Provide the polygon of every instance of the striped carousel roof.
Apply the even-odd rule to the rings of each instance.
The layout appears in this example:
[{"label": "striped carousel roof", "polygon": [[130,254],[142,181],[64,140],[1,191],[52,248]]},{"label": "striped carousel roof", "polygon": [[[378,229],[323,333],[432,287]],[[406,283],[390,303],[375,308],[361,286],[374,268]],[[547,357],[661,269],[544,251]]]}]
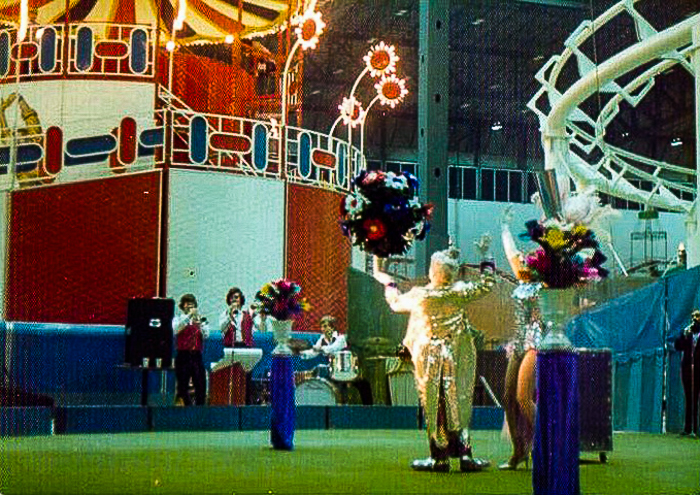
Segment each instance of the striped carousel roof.
[{"label": "striped carousel roof", "polygon": [[[183,28],[177,32],[178,43],[189,44],[223,42],[226,36],[237,33],[244,38],[260,36],[284,29],[291,8],[301,2],[297,0],[188,0]],[[160,24],[163,42],[170,39],[173,21],[178,12],[179,0],[28,0],[30,12],[36,11],[36,23],[41,25],[61,23],[67,20],[71,22],[105,22],[121,24]],[[19,25],[20,0],[0,0],[0,21]]]}]

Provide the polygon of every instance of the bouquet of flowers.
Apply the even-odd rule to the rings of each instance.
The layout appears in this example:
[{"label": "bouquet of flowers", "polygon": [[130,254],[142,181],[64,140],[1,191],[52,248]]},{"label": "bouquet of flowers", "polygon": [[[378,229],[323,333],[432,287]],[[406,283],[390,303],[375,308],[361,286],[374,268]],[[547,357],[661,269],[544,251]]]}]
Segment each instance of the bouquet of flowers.
[{"label": "bouquet of flowers", "polygon": [[608,271],[601,266],[606,260],[606,256],[600,251],[598,242],[593,231],[589,228],[581,224],[566,225],[551,221],[543,223],[533,220],[526,223],[527,232],[520,235],[521,238],[529,239],[537,243],[540,247],[525,256],[525,269],[520,275],[525,281],[542,282],[548,287],[561,289],[584,284],[590,281],[599,280],[607,277]]},{"label": "bouquet of flowers", "polygon": [[353,180],[354,190],[342,200],[340,205],[341,227],[344,234],[350,238],[353,244],[359,246],[365,251],[380,257],[385,257],[405,253],[411,245],[414,239],[424,239],[429,229],[429,219],[433,208],[431,204],[422,205],[417,196],[418,182],[415,176],[407,172],[397,173],[379,171],[363,171]]},{"label": "bouquet of flowers", "polygon": [[293,316],[309,310],[310,306],[306,299],[300,297],[301,287],[295,282],[284,279],[280,279],[266,284],[257,292],[255,297],[258,302],[260,312],[273,317],[277,320],[288,320]]}]

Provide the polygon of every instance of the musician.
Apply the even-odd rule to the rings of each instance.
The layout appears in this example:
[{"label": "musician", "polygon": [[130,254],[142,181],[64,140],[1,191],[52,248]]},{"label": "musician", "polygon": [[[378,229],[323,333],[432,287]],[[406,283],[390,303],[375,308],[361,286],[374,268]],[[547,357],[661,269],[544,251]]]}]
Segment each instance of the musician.
[{"label": "musician", "polygon": [[490,291],[494,280],[490,272],[485,271],[480,282],[454,282],[458,267],[458,251],[453,249],[435,252],[431,258],[428,284],[420,287],[416,286],[404,294],[400,293],[392,278],[375,266],[375,278],[385,285],[385,297],[393,311],[410,313],[407,331],[403,343],[409,350],[413,359],[416,385],[424,409],[430,450],[430,458],[413,461],[411,468],[418,471],[450,472],[450,457],[459,458],[461,472],[479,471],[489,465],[488,461],[473,458],[468,429],[471,417],[473,392],[476,370],[476,350],[473,339],[474,331],[466,317],[465,306],[468,302],[484,295]]},{"label": "musician", "polygon": [[321,318],[320,323],[322,334],[312,348],[301,352],[302,359],[312,359],[320,354],[325,355],[331,355],[345,349],[347,346],[346,336],[339,333],[336,329],[336,318],[330,315],[326,315]]},{"label": "musician", "polygon": [[692,321],[690,325],[686,326],[675,340],[674,345],[675,349],[683,353],[681,364],[681,373],[682,381],[685,397],[685,426],[682,435],[686,436],[697,436],[699,432],[698,427],[698,400],[700,397],[700,349],[700,310],[694,310],[691,315]]},{"label": "musician", "polygon": [[237,287],[232,287],[228,292],[226,296],[226,303],[227,307],[221,314],[219,320],[220,329],[223,336],[223,343],[224,347],[252,347],[253,344],[252,339],[253,317],[250,311],[244,309],[245,297],[241,290]]},{"label": "musician", "polygon": [[179,303],[181,313],[173,318],[173,326],[176,336],[177,354],[175,360],[175,367],[177,386],[177,397],[186,407],[192,404],[189,394],[189,383],[191,378],[194,386],[196,405],[204,405],[206,396],[206,374],[202,358],[203,340],[209,333],[209,325],[206,318],[199,313],[196,297],[189,293],[182,296]]}]

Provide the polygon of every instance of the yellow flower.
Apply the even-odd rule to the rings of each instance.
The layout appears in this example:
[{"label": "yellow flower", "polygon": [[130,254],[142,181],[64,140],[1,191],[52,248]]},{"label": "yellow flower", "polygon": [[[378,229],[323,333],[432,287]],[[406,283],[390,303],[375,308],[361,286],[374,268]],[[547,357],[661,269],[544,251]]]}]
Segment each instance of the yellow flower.
[{"label": "yellow flower", "polygon": [[585,237],[588,231],[588,228],[582,225],[577,225],[572,228],[571,233],[576,237]]},{"label": "yellow flower", "polygon": [[567,246],[567,242],[565,238],[564,234],[561,230],[557,229],[549,228],[546,232],[544,236],[544,241],[554,250],[559,250],[563,249]]}]

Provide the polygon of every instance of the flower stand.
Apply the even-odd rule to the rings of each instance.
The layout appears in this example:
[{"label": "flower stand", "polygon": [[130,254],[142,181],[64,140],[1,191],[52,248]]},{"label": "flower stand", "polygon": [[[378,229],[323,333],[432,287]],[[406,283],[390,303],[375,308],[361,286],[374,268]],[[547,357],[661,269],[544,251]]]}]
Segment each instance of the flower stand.
[{"label": "flower stand", "polygon": [[272,326],[278,346],[273,350],[270,381],[271,393],[271,442],[274,449],[281,450],[293,450],[296,415],[294,373],[291,352],[288,343],[291,334],[292,320],[278,320],[272,319]]}]

